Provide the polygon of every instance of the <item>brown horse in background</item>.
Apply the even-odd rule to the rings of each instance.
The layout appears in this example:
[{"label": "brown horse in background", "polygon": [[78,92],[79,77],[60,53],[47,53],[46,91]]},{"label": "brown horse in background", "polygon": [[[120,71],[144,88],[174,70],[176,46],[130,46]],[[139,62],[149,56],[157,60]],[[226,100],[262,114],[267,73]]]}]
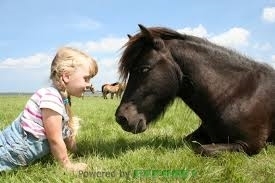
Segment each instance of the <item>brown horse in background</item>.
[{"label": "brown horse in background", "polygon": [[95,91],[95,90],[92,84],[88,87],[86,87],[85,92],[90,90],[94,95]]},{"label": "brown horse in background", "polygon": [[111,99],[113,99],[114,95],[114,94],[118,97],[116,98],[121,98],[121,96],[123,92],[125,89],[125,84],[123,83],[116,82],[111,84],[106,84],[102,85],[102,94],[104,99],[107,99],[107,94],[111,93],[109,94],[111,94]]},{"label": "brown horse in background", "polygon": [[[95,91],[95,90],[92,84],[91,85],[85,88],[85,92],[91,91],[94,95]],[[84,99],[84,94],[83,92],[82,99]]]}]

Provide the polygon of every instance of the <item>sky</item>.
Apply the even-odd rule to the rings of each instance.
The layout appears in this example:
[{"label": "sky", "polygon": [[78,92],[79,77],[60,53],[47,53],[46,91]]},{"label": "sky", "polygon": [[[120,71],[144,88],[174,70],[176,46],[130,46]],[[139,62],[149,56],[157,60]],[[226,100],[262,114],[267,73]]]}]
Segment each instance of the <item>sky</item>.
[{"label": "sky", "polygon": [[65,46],[75,47],[87,53],[97,61],[99,69],[98,74],[90,80],[96,90],[100,90],[102,84],[115,82],[119,80],[118,69],[118,61],[123,51],[122,47],[128,40],[127,34],[133,35],[139,31],[138,23],[147,27],[154,26],[160,26],[170,28],[182,33],[190,34],[207,39],[215,43],[232,49],[259,62],[263,62],[269,64],[275,68],[275,0],[232,0],[228,1],[214,0],[138,0],[134,1],[118,0],[49,0],[42,1],[33,0],[0,0],[0,92],[34,92],[38,89],[49,85],[50,64],[58,48]]}]

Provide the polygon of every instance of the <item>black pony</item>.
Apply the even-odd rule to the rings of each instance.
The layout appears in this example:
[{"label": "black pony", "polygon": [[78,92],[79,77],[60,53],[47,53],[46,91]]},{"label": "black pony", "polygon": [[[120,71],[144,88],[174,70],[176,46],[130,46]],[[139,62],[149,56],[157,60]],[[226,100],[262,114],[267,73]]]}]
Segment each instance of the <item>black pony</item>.
[{"label": "black pony", "polygon": [[192,133],[188,135],[185,139],[192,142],[195,141],[200,145],[194,149],[198,152],[207,155],[214,155],[219,152],[224,151],[243,151],[249,155],[257,154],[265,146],[266,142],[275,140],[275,72],[270,66],[258,63],[235,52],[226,48],[216,45],[204,39],[179,33],[168,28],[156,27],[147,28],[139,24],[141,32],[129,38],[119,63],[119,68],[122,78],[128,81],[125,92],[116,113],[116,120],[124,130],[134,133],[139,133],[145,131],[149,123],[157,118],[165,112],[167,106],[177,97],[181,98],[200,118],[202,122],[199,128]]}]

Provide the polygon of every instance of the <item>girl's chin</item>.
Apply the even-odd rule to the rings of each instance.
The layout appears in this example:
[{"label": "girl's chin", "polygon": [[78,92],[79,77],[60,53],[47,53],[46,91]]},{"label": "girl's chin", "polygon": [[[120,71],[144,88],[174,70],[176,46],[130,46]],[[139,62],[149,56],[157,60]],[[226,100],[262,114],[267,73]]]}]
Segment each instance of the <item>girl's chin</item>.
[{"label": "girl's chin", "polygon": [[84,93],[79,93],[81,94],[72,94],[72,96],[80,98],[81,97],[83,97]]}]

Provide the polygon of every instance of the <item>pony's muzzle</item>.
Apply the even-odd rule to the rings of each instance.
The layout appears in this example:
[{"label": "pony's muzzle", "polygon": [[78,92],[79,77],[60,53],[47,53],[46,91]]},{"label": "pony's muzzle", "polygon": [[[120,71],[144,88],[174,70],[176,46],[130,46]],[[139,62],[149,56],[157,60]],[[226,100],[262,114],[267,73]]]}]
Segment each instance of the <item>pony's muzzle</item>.
[{"label": "pony's muzzle", "polygon": [[137,112],[137,111],[134,105],[130,104],[123,104],[117,109],[116,114],[115,113],[117,123],[121,126],[123,130],[134,133],[134,134],[139,133],[140,133],[146,130],[147,126],[146,124],[146,120],[143,114]]},{"label": "pony's muzzle", "polygon": [[119,115],[117,116],[116,114],[116,120],[124,130],[129,131],[128,128],[128,122],[127,118],[121,115]]}]

